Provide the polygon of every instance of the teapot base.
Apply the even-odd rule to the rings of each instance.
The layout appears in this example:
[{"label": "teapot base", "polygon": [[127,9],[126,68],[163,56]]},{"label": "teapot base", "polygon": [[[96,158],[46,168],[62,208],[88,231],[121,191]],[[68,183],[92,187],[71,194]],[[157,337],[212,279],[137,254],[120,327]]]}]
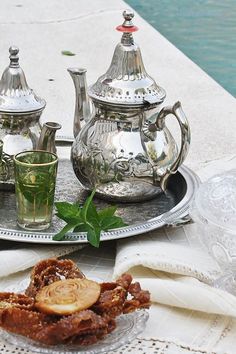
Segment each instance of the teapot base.
[{"label": "teapot base", "polygon": [[15,183],[13,179],[10,179],[6,181],[1,181],[0,179],[0,191],[13,191],[14,193],[15,189]]},{"label": "teapot base", "polygon": [[153,199],[163,192],[161,188],[145,182],[136,180],[134,181],[111,182],[101,185],[96,188],[96,197],[113,202],[122,202],[126,203],[141,202]]}]

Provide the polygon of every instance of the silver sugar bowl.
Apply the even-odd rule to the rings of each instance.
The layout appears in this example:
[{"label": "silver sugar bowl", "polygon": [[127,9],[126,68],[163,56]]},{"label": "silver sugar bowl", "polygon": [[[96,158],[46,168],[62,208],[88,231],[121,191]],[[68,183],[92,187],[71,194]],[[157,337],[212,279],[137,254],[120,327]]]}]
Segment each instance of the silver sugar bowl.
[{"label": "silver sugar bowl", "polygon": [[53,135],[54,140],[55,131],[60,128],[59,124],[52,122],[48,122],[41,133],[42,128],[40,122],[40,116],[46,104],[45,100],[36,95],[35,93],[28,85],[23,71],[19,64],[19,49],[13,46],[9,48],[10,56],[10,63],[3,73],[0,82],[0,189],[14,189],[13,157],[15,154],[24,150],[33,150],[37,148],[43,149],[47,145],[44,141]]},{"label": "silver sugar bowl", "polygon": [[[71,156],[74,172],[84,188],[91,190],[96,186],[97,196],[105,199],[126,202],[137,202],[153,198],[166,189],[169,176],[175,173],[186,157],[190,142],[190,128],[186,117],[179,101],[172,106],[164,107],[159,111],[158,106],[164,101],[166,93],[146,72],[138,45],[134,43],[133,34],[138,28],[132,24],[133,12],[123,11],[124,23],[116,29],[122,33],[121,42],[116,46],[110,67],[104,75],[100,76],[96,82],[87,89],[85,69],[69,68],[76,90],[76,101],[74,121],[74,130],[75,140],[72,147]],[[165,124],[165,119],[171,113],[178,121],[181,133],[181,145],[179,150],[173,137]]]}]

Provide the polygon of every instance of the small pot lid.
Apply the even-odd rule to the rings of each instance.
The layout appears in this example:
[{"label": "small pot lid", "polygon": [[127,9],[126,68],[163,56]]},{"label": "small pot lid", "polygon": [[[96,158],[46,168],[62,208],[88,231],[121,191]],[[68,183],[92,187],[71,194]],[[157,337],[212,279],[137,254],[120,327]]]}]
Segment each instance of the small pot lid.
[{"label": "small pot lid", "polygon": [[196,194],[193,204],[192,209],[190,213],[195,222],[195,218],[200,220],[207,225],[214,225],[220,228],[230,230],[236,235],[236,170],[232,170],[219,174],[212,177],[201,185]]},{"label": "small pot lid", "polygon": [[19,64],[19,55],[18,57],[19,49],[12,45],[9,49],[10,57],[10,63],[3,73],[0,82],[0,112],[9,113],[28,113],[41,110],[45,107],[46,103],[44,99],[38,97],[28,85],[23,71]]},{"label": "small pot lid", "polygon": [[98,78],[97,82],[89,87],[88,92],[90,97],[95,100],[111,105],[138,106],[143,106],[147,104],[156,105],[162,103],[166,95],[165,90],[156,84],[153,78],[148,75],[146,71],[143,63],[140,49],[136,43],[134,42],[132,33],[138,30],[138,28],[132,24],[133,13],[129,11],[123,11],[124,23],[115,29],[123,33],[120,43],[116,47],[113,56],[111,64],[108,70],[105,74]]}]

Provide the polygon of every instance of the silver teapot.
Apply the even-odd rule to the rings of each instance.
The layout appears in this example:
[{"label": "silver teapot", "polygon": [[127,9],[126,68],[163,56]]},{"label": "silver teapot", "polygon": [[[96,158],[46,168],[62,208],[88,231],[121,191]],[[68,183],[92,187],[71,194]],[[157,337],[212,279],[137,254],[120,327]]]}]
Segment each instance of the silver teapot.
[{"label": "silver teapot", "polygon": [[[122,32],[121,42],[117,45],[108,71],[87,89],[86,82],[86,69],[69,68],[76,90],[76,104],[74,120],[74,130],[75,140],[72,146],[71,158],[75,174],[84,188],[90,190],[96,187],[97,196],[105,199],[126,202],[135,202],[154,198],[168,187],[168,177],[175,173],[186,157],[190,142],[190,128],[186,117],[179,102],[163,108],[159,112],[158,107],[164,100],[166,93],[146,72],[138,45],[133,41],[133,34],[138,28],[132,24],[133,13],[129,11],[123,11],[124,23],[116,29]],[[176,118],[179,124],[181,133],[181,145],[179,150],[173,137],[165,124],[165,117],[171,114]]]},{"label": "silver teapot", "polygon": [[0,139],[1,151],[0,158],[1,162],[0,185],[0,189],[14,189],[13,155],[24,150],[32,150],[37,149],[55,151],[55,132],[62,126],[54,122],[46,122],[43,127],[40,123],[40,116],[46,104],[45,100],[37,96],[34,92],[28,85],[23,71],[19,64],[19,50],[16,46],[9,47],[10,57],[10,63],[3,73],[0,82]]}]

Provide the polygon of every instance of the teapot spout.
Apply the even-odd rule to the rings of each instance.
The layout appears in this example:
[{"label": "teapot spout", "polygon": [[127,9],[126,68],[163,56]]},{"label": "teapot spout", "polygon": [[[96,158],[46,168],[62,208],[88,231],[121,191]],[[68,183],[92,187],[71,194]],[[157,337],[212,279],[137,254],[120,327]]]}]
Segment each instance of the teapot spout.
[{"label": "teapot spout", "polygon": [[61,129],[61,125],[59,123],[53,122],[47,122],[45,123],[44,123],[40,136],[37,147],[38,150],[43,150],[48,151],[53,153],[57,153],[56,152],[55,136],[57,130]]},{"label": "teapot spout", "polygon": [[73,129],[74,137],[76,137],[83,126],[90,118],[92,114],[92,102],[88,95],[87,91],[87,87],[86,74],[87,70],[82,68],[69,68],[67,69],[71,76],[73,80],[75,88],[76,100],[75,104],[74,121],[74,125]]}]

